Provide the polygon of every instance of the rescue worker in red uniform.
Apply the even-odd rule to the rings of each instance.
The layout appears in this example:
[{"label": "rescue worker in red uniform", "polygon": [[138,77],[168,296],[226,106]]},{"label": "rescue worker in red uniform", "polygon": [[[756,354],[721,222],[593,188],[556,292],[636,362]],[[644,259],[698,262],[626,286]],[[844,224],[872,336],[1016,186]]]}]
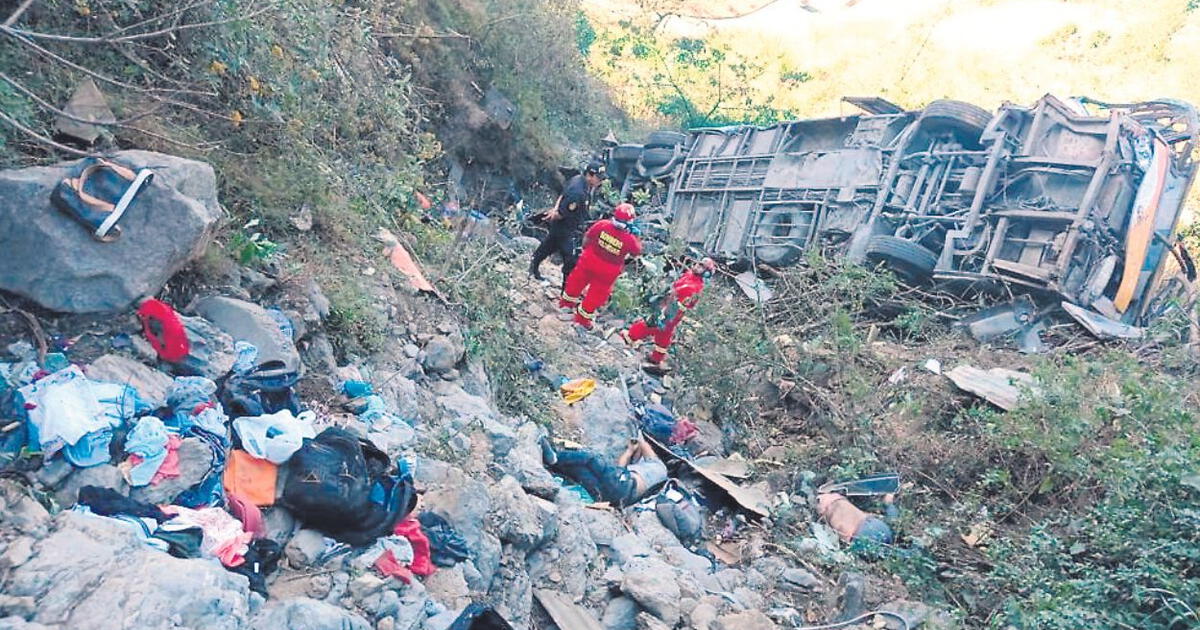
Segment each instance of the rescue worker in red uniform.
[{"label": "rescue worker in red uniform", "polygon": [[677,327],[684,317],[685,313],[695,307],[705,286],[705,279],[710,278],[716,269],[715,261],[706,257],[684,272],[672,285],[670,292],[659,300],[659,312],[650,319],[642,318],[633,323],[627,331],[622,331],[621,337],[631,345],[653,336],[654,347],[647,357],[647,369],[665,370],[664,361]]},{"label": "rescue worker in red uniform", "polygon": [[584,237],[583,250],[576,265],[566,280],[559,304],[562,309],[574,309],[574,322],[586,329],[591,329],[597,312],[609,299],[615,282],[623,270],[626,260],[640,255],[642,250],[641,242],[630,230],[630,224],[635,218],[634,207],[628,203],[623,203],[614,208],[613,218],[596,221],[587,231]]}]

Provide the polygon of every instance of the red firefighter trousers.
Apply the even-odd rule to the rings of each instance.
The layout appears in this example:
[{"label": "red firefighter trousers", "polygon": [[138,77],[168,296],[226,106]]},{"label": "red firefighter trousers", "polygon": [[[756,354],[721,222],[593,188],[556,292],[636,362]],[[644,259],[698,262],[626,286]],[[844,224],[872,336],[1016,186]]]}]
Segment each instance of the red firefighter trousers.
[{"label": "red firefighter trousers", "polygon": [[622,266],[613,266],[586,255],[581,257],[577,265],[567,278],[559,304],[563,308],[575,307],[574,322],[588,329],[592,328],[596,313],[610,298],[614,285],[622,270]]},{"label": "red firefighter trousers", "polygon": [[655,328],[651,326],[643,319],[639,319],[628,329],[627,334],[632,341],[639,341],[652,336],[654,341],[654,347],[647,359],[653,363],[662,363],[672,342],[674,331],[683,317],[683,313],[681,312],[663,324],[661,328]]}]

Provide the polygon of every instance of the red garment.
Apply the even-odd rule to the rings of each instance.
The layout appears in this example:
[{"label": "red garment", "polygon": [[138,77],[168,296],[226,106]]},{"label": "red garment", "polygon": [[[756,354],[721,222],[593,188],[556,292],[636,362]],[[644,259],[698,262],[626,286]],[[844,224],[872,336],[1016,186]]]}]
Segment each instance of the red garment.
[{"label": "red garment", "polygon": [[682,444],[690,440],[700,433],[697,425],[685,417],[680,417],[676,422],[669,439],[670,444],[675,445]]},{"label": "red garment", "polygon": [[[394,533],[407,539],[413,550],[413,561],[409,567],[413,574],[420,576],[427,576],[433,574],[437,568],[432,564],[430,542],[421,530],[420,523],[416,518],[410,516],[395,526]],[[390,551],[383,556],[392,555]]]},{"label": "red garment", "polygon": [[406,566],[400,563],[395,557],[392,551],[388,550],[379,556],[372,566],[382,575],[393,577],[399,579],[406,584],[411,584],[413,579],[413,572]]},{"label": "red garment", "polygon": [[178,315],[168,304],[152,298],[144,301],[137,310],[137,314],[142,323],[144,334],[161,359],[170,362],[178,362],[185,358],[190,350],[189,341],[184,327]]},{"label": "red garment", "polygon": [[168,441],[166,446],[167,454],[159,468],[151,479],[150,484],[155,485],[166,479],[180,477],[180,461],[178,450],[182,442],[182,438],[174,434],[168,435]]},{"label": "red garment", "polygon": [[597,311],[605,304],[611,295],[614,284],[622,271],[627,258],[640,255],[642,250],[640,240],[626,229],[618,227],[609,219],[596,221],[588,230],[584,238],[584,248],[576,265],[566,280],[559,304],[563,308],[576,308],[575,322],[586,328],[591,328]]},{"label": "red garment", "polygon": [[227,494],[229,511],[242,522],[244,531],[253,535],[255,539],[265,538],[267,533],[265,521],[261,511],[254,503],[236,494]]},{"label": "red garment", "polygon": [[634,341],[639,341],[650,336],[654,337],[654,348],[647,358],[654,363],[662,363],[672,342],[675,330],[687,311],[696,305],[704,288],[704,278],[689,269],[672,284],[671,300],[666,300],[663,306],[663,322],[660,327],[652,327],[643,319],[638,320],[627,330],[627,335]]}]

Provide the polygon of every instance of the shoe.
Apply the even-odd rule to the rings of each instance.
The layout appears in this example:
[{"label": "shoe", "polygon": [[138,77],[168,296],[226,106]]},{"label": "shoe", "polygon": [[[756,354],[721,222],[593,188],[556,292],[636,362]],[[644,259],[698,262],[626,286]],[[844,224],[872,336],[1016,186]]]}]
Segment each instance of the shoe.
[{"label": "shoe", "polygon": [[621,329],[618,334],[620,338],[627,347],[631,347],[635,345],[634,341],[629,335],[627,330]]},{"label": "shoe", "polygon": [[542,283],[547,283],[546,279],[542,276],[537,268],[531,267],[528,270],[528,275],[535,280]]},{"label": "shoe", "polygon": [[646,360],[642,364],[642,370],[648,373],[656,375],[663,375],[669,373],[672,369],[664,362],[657,363]]}]

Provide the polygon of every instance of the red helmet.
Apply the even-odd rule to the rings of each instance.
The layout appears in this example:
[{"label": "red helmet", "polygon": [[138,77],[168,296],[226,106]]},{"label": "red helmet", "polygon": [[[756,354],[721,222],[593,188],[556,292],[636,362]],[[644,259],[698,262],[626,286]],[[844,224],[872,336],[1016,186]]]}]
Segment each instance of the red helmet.
[{"label": "red helmet", "polygon": [[621,203],[615,207],[613,214],[613,218],[617,221],[624,223],[628,223],[634,220],[636,216],[635,210],[633,205],[629,203]]}]

